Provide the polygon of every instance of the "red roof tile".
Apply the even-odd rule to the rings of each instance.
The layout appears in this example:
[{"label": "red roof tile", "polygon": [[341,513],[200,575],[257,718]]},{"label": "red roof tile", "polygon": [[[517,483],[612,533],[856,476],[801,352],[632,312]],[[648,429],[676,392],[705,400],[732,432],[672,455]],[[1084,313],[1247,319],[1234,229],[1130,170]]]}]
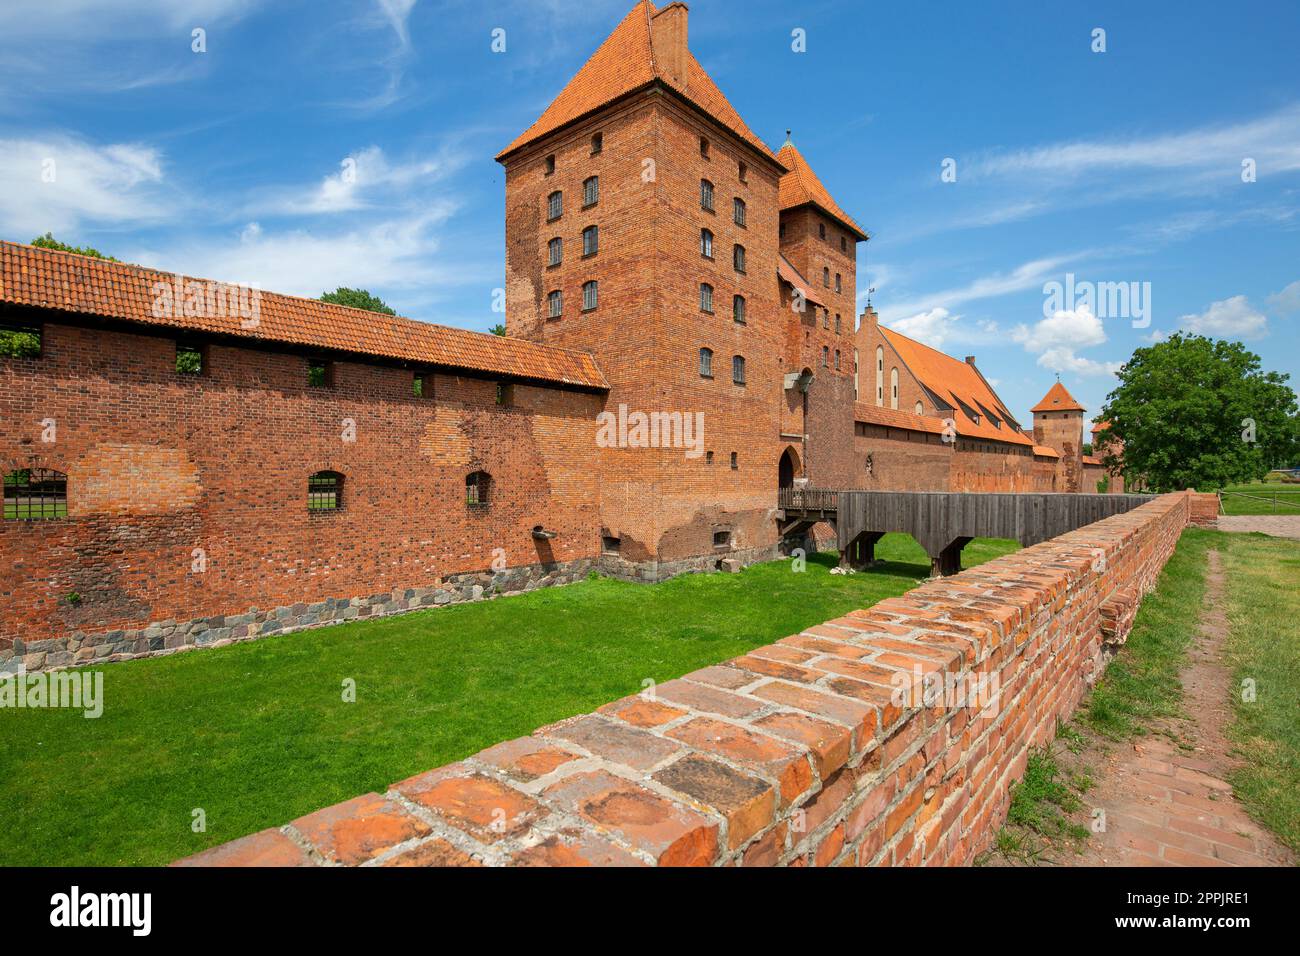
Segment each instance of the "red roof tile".
[{"label": "red roof tile", "polygon": [[1034,445],[1033,452],[1035,456],[1055,458],[1060,458],[1059,452],[1049,446]]},{"label": "red roof tile", "polygon": [[[268,292],[257,292],[257,321],[254,327],[235,307],[202,309],[203,315],[185,315],[181,300],[174,309],[158,308],[164,288],[173,289],[178,277],[158,270],[9,242],[0,241],[0,302],[259,341],[271,342],[550,383],[605,390],[609,386],[593,357],[587,353],[365,311],[304,298]],[[207,289],[215,289],[223,284],[192,277],[180,277],[181,288],[194,281]]]},{"label": "red roof tile", "polygon": [[752,132],[706,72],[688,51],[686,88],[669,75],[656,55],[652,38],[651,19],[658,12],[651,0],[638,0],[630,11],[532,125],[496,156],[498,161],[538,139],[588,115],[630,93],[656,82],[661,82],[734,133],[763,155],[777,161],[770,149]]},{"label": "red roof tile", "polygon": [[[958,433],[964,436],[1029,446],[1034,443],[1021,432],[1003,403],[973,366],[913,340],[881,325],[879,330],[915,377],[929,390],[955,409],[954,417]],[[990,415],[1002,421],[999,427],[990,420]],[[966,409],[980,417],[977,423]]]},{"label": "red roof tile", "polygon": [[1068,410],[1087,411],[1084,407],[1078,402],[1058,380],[1049,390],[1042,400],[1032,408],[1031,412],[1063,411]]},{"label": "red roof tile", "polygon": [[945,427],[944,419],[927,416],[919,416],[913,413],[857,401],[855,405],[855,421],[932,434],[943,434]]},{"label": "red roof tile", "polygon": [[860,239],[865,241],[870,237],[834,200],[803,157],[788,140],[778,153],[777,158],[789,171],[780,178],[778,195],[780,209],[785,210],[811,204],[817,207],[850,230]]},{"label": "red roof tile", "polygon": [[825,306],[823,302],[813,293],[811,285],[783,254],[778,254],[778,278],[785,282],[801,293],[806,303]]}]

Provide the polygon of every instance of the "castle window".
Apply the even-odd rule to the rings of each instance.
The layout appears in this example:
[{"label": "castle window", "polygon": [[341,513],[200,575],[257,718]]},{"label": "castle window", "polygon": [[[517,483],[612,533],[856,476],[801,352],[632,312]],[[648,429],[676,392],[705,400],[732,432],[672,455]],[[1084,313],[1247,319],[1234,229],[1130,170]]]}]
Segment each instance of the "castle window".
[{"label": "castle window", "polygon": [[895,367],[891,369],[891,409],[898,409],[898,369]]},{"label": "castle window", "polygon": [[836,349],[834,353],[834,367],[837,371],[841,369],[841,355],[840,350]]},{"label": "castle window", "polygon": [[712,314],[713,310],[713,287],[707,283],[701,283],[700,288],[700,307],[701,311]]},{"label": "castle window", "polygon": [[746,226],[746,205],[743,199],[737,197],[733,201],[733,217],[736,224],[742,227]]},{"label": "castle window", "polygon": [[545,159],[544,168],[545,166],[545,174],[550,175],[554,173],[556,168],[556,160],[554,154],[550,154]]},{"label": "castle window", "polygon": [[594,280],[590,280],[583,284],[583,311],[590,311],[596,309],[598,304],[598,282]]},{"label": "castle window", "polygon": [[823,318],[823,327],[829,330],[830,326],[830,314],[828,309],[824,309],[822,314]]},{"label": "castle window", "polygon": [[826,238],[826,228],[824,223],[819,223],[819,238],[824,239]]},{"label": "castle window", "polygon": [[309,476],[308,485],[307,506],[310,513],[326,513],[340,511],[343,505],[342,494],[343,475],[335,471],[323,470]]},{"label": "castle window", "polygon": [[713,531],[713,544],[715,548],[730,548],[731,544],[732,532],[728,530]]},{"label": "castle window", "polygon": [[924,408],[922,402],[918,401],[915,405],[915,414],[919,416],[924,414]]},{"label": "castle window", "polygon": [[738,164],[738,175],[740,183],[747,183],[747,165],[743,161]]},{"label": "castle window", "polygon": [[706,456],[705,460],[707,465],[712,465],[714,458],[714,452],[711,450],[706,452]]},{"label": "castle window", "polygon": [[591,136],[591,155],[597,155],[601,153],[603,149],[603,133],[597,132]]},{"label": "castle window", "polygon": [[745,297],[736,294],[733,298],[733,319],[736,323],[745,324],[746,320],[745,314],[746,304]]},{"label": "castle window", "polygon": [[822,346],[821,363],[823,367],[828,367],[829,363],[829,346]]},{"label": "castle window", "polygon": [[707,138],[701,137],[699,141],[700,155],[705,158],[709,157],[710,144]]},{"label": "castle window", "polygon": [[41,356],[42,346],[42,326],[38,324],[0,322],[0,357],[19,358],[35,358]]},{"label": "castle window", "polygon": [[743,356],[733,356],[733,383],[739,385],[745,385],[745,360]]},{"label": "castle window", "polygon": [[562,292],[559,290],[554,290],[549,293],[547,298],[548,302],[548,318],[554,319],[560,317],[562,313]]},{"label": "castle window", "polygon": [[737,452],[732,451],[730,455],[730,466],[732,470],[738,470],[738,456]]},{"label": "castle window", "polygon": [[553,221],[562,217],[562,191],[557,190],[551,193],[548,197],[548,221]]},{"label": "castle window", "polygon": [[414,372],[412,378],[412,396],[416,398],[432,397],[432,376],[424,372]]},{"label": "castle window", "polygon": [[835,275],[835,290],[837,293],[842,291],[842,281],[841,274],[837,273]]},{"label": "castle window", "polygon": [[700,183],[700,201],[701,207],[705,210],[710,211],[714,211],[714,199],[713,184],[706,179],[702,179]]},{"label": "castle window", "polygon": [[559,237],[554,237],[548,241],[548,266],[558,266],[562,261],[563,240]]},{"label": "castle window", "polygon": [[584,207],[589,207],[598,203],[599,199],[599,176],[591,176],[583,182]]},{"label": "castle window", "polygon": [[495,404],[502,407],[508,407],[513,405],[514,401],[514,396],[513,385],[502,382],[497,382],[495,389]]},{"label": "castle window", "polygon": [[841,334],[842,327],[841,316],[838,312],[835,317],[835,332],[837,335]]},{"label": "castle window", "polygon": [[204,373],[204,348],[197,343],[178,341],[176,347],[175,369],[178,374],[195,375],[200,375]]},{"label": "castle window", "polygon": [[599,237],[599,227],[594,225],[585,228],[582,233],[583,253],[583,257],[595,255],[598,251]]},{"label": "castle window", "polygon": [[320,359],[308,359],[307,383],[311,387],[332,387],[334,376],[333,374],[334,363]]},{"label": "castle window", "polygon": [[733,265],[736,271],[743,274],[746,270],[745,248],[737,243],[733,248]]},{"label": "castle window", "polygon": [[702,257],[713,259],[713,235],[711,231],[707,229],[702,229],[700,236],[700,249]]},{"label": "castle window", "polygon": [[466,477],[466,505],[472,507],[483,507],[488,505],[491,491],[491,477],[486,471],[476,471]]},{"label": "castle window", "polygon": [[699,351],[699,373],[702,378],[712,378],[712,350],[707,348],[701,348]]},{"label": "castle window", "polygon": [[846,237],[842,236],[840,238],[840,245],[842,253],[847,251],[847,242]]},{"label": "castle window", "polygon": [[67,477],[65,473],[43,468],[27,468],[7,472],[3,479],[3,518],[7,520],[49,520],[67,517]]},{"label": "castle window", "polygon": [[621,548],[621,539],[610,535],[604,535],[602,538],[602,554],[619,555]]},{"label": "castle window", "polygon": [[824,268],[823,272],[824,272],[823,278],[825,287],[830,287],[830,272],[828,268]]}]

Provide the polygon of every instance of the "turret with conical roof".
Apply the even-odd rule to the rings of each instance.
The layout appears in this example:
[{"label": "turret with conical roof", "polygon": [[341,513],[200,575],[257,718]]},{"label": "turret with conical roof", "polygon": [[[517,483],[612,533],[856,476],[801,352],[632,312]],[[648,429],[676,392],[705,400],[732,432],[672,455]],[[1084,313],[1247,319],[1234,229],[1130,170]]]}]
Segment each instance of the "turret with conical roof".
[{"label": "turret with conical roof", "polygon": [[1060,455],[1057,465],[1058,473],[1057,489],[1061,491],[1073,493],[1080,491],[1082,477],[1083,457],[1082,446],[1085,409],[1069,392],[1061,382],[1057,380],[1038,404],[1032,407],[1034,439],[1037,444],[1054,448]]}]

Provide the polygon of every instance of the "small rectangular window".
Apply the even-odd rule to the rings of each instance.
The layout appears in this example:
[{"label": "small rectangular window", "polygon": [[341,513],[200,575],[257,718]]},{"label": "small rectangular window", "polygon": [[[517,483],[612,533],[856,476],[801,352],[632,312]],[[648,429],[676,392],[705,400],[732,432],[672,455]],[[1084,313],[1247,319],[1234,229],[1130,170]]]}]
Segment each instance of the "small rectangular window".
[{"label": "small rectangular window", "polygon": [[39,468],[24,468],[5,473],[3,480],[3,518],[7,520],[49,520],[67,517],[67,474],[52,470]]},{"label": "small rectangular window", "polygon": [[739,181],[742,183],[747,183],[747,166],[744,162],[740,162],[738,167]]},{"label": "small rectangular window", "polygon": [[599,228],[596,226],[589,226],[582,232],[583,252],[583,257],[595,255],[598,251],[599,239]]},{"label": "small rectangular window", "polygon": [[730,455],[730,468],[733,470],[738,470],[738,453],[733,451]]},{"label": "small rectangular window", "polygon": [[593,176],[584,181],[584,197],[583,202],[585,207],[596,205],[599,200],[599,177]]},{"label": "small rectangular window", "polygon": [[35,358],[40,356],[42,351],[42,326],[38,324],[4,322],[0,324],[0,357],[17,358]]},{"label": "small rectangular window", "polygon": [[419,372],[415,372],[412,378],[412,395],[417,398],[432,397],[432,378],[425,373]]},{"label": "small rectangular window", "polygon": [[330,387],[333,383],[333,363],[325,360],[311,359],[308,363],[307,383],[310,387]]},{"label": "small rectangular window", "polygon": [[713,309],[713,289],[711,285],[704,283],[700,287],[700,309],[707,313],[712,313]]},{"label": "small rectangular window", "polygon": [[621,548],[621,539],[613,536],[605,535],[602,538],[602,553],[613,555],[619,555]]},{"label": "small rectangular window", "polygon": [[555,191],[548,196],[548,221],[553,221],[560,218],[562,214],[562,191]]},{"label": "small rectangular window", "polygon": [[709,157],[710,144],[706,137],[701,137],[699,141],[700,153],[702,157],[707,158]]},{"label": "small rectangular window", "polygon": [[727,530],[713,531],[713,544],[715,548],[726,548],[731,546],[731,531]]},{"label": "small rectangular window", "polygon": [[545,174],[550,175],[554,173],[556,168],[556,160],[553,153],[545,158]]},{"label": "small rectangular window", "polygon": [[557,266],[561,264],[563,251],[563,241],[561,237],[556,237],[549,240],[548,245],[548,266]]},{"label": "small rectangular window", "polygon": [[744,274],[746,271],[746,252],[744,247],[740,245],[735,245],[733,249],[733,264],[735,271]]},{"label": "small rectangular window", "polygon": [[331,471],[320,471],[309,476],[307,502],[309,513],[330,513],[340,510],[343,504],[341,495],[343,476],[339,473]]},{"label": "small rectangular window", "polygon": [[739,198],[734,198],[733,205],[734,220],[736,224],[742,227],[746,226],[746,206],[745,201]]},{"label": "small rectangular window", "polygon": [[178,374],[195,375],[201,375],[205,372],[204,351],[202,346],[196,343],[177,341],[176,348],[175,369]]},{"label": "small rectangular window", "polygon": [[603,133],[597,132],[591,137],[591,155],[597,155],[601,153],[603,149]]},{"label": "small rectangular window", "polygon": [[505,383],[497,383],[495,393],[495,402],[498,406],[509,407],[514,404],[514,385]]},{"label": "small rectangular window", "polygon": [[548,318],[554,319],[560,317],[562,313],[562,292],[558,290],[548,293]]},{"label": "small rectangular window", "polygon": [[711,182],[707,180],[701,180],[700,187],[700,203],[702,208],[707,211],[714,211],[714,199],[713,186]]},{"label": "small rectangular window", "polygon": [[589,311],[596,309],[598,305],[598,282],[594,280],[584,283],[583,288],[583,311]]}]

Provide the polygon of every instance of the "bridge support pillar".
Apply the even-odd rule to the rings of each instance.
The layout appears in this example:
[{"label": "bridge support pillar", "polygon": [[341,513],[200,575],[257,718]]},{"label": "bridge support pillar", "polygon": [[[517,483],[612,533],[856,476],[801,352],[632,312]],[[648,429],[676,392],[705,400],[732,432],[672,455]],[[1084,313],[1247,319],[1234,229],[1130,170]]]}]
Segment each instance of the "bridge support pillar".
[{"label": "bridge support pillar", "polygon": [[865,569],[875,561],[874,547],[882,536],[884,532],[862,532],[850,542],[847,548],[842,551],[840,563],[841,567],[847,567],[857,570]]},{"label": "bridge support pillar", "polygon": [[957,537],[936,554],[930,553],[932,565],[932,577],[956,575],[961,569],[961,553],[963,549],[972,539],[971,537]]}]

